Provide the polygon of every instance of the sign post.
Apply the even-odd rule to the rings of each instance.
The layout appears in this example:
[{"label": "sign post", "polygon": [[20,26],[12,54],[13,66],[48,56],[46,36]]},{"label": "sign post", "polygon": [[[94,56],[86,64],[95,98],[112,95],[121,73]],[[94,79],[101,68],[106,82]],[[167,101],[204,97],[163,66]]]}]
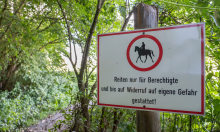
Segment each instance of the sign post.
[{"label": "sign post", "polygon": [[[159,15],[158,8],[145,4],[140,3],[140,4],[135,7],[134,5],[134,28],[136,29],[153,28],[158,27],[158,21]],[[160,113],[156,111],[142,111],[138,110],[136,111],[137,127],[137,132],[150,132],[154,131],[155,132],[161,132]],[[160,63],[162,56],[163,52],[161,44],[154,36],[148,35],[144,35],[144,31],[143,34],[143,39],[147,39],[151,40],[155,42],[159,48],[159,59],[152,65],[148,67],[139,67],[135,65],[133,65],[133,67],[142,71],[146,71],[151,69],[155,67]],[[150,55],[149,53],[148,58],[150,57],[153,63],[153,59],[152,57],[154,57],[153,51],[151,52],[150,50]],[[142,42],[142,48],[148,48],[147,45],[146,46],[144,42]],[[130,64],[132,64],[130,59],[129,59]],[[141,58],[141,54],[140,57],[138,58]],[[147,54],[146,57],[147,59]],[[152,52],[152,56],[151,55]]]}]

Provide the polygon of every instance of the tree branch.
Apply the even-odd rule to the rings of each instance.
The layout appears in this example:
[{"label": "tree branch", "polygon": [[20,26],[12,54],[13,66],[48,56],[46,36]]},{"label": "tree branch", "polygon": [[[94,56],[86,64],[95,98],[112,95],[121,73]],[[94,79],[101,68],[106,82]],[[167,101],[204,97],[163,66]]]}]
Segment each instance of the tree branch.
[{"label": "tree branch", "polygon": [[59,41],[57,42],[58,39],[56,39],[54,40],[49,42],[45,45],[44,45],[40,48],[38,49],[41,50],[47,46],[48,45],[56,43],[61,43]]},{"label": "tree branch", "polygon": [[183,22],[184,20],[183,24],[184,23],[188,21],[194,17],[190,17],[193,16],[196,10],[194,10],[188,17],[184,18]]},{"label": "tree branch", "polygon": [[95,66],[89,74],[89,78],[93,72],[96,68],[98,66]]},{"label": "tree branch", "polygon": [[23,62],[24,61],[20,62],[19,64],[15,65],[14,64],[8,65],[6,77],[2,82],[2,90],[7,90],[7,89],[9,82],[9,81],[11,78],[19,68]]},{"label": "tree branch", "polygon": [[50,23],[50,25],[41,30],[38,31],[38,33],[42,32],[50,28],[53,24],[57,23],[57,21],[53,21],[55,22]]},{"label": "tree branch", "polygon": [[71,46],[71,34],[70,27],[67,20],[66,15],[66,14],[63,9],[62,5],[60,4],[59,0],[57,0],[57,2],[60,8],[65,20],[67,29],[68,31],[68,36],[70,48],[70,59],[72,59]]},{"label": "tree branch", "polygon": [[75,45],[74,44],[75,58],[75,65],[73,62],[72,57],[72,53],[71,48],[72,50],[71,41],[71,37],[73,41],[73,45],[74,43],[74,39],[71,33],[70,27],[66,17],[66,13],[65,13],[61,4],[59,1],[60,0],[57,0],[57,2],[60,8],[66,23],[66,25],[68,32],[68,36],[70,48],[70,54],[69,59],[73,67],[75,73],[78,79],[78,73],[76,69],[77,56],[76,53]]},{"label": "tree branch", "polygon": [[125,20],[123,25],[121,29],[121,31],[124,31],[128,23],[131,16],[133,12],[133,9],[130,13],[129,11],[129,14],[127,18]]},{"label": "tree branch", "polygon": [[99,126],[99,132],[104,132],[104,126],[103,128],[101,127],[104,122],[105,124],[105,116],[104,115],[105,111],[105,107],[102,107],[102,113]]},{"label": "tree branch", "polygon": [[0,18],[0,28],[4,17],[3,16],[4,11],[6,10],[8,5],[8,1],[6,0],[5,0],[5,4],[3,9],[2,10],[1,14],[2,16]]},{"label": "tree branch", "polygon": [[[82,43],[80,42],[78,42],[82,40],[78,40],[78,41],[76,39],[77,42],[80,46],[82,54],[84,52],[83,49]],[[80,38],[80,37],[76,29],[76,27],[74,27],[75,32],[78,38]]]},{"label": "tree branch", "polygon": [[[4,36],[7,32],[11,26],[13,21],[15,20],[13,19],[7,27],[5,31],[0,38],[0,40],[2,40]],[[16,15],[19,11],[23,5],[24,5],[26,0],[25,0],[21,1],[21,2],[18,9],[14,12],[14,15]]]},{"label": "tree branch", "polygon": [[181,22],[178,22],[170,13],[172,12],[168,12],[168,15],[174,20],[176,24],[181,24]]},{"label": "tree branch", "polygon": [[[36,29],[37,31],[39,29],[43,22],[43,20],[42,20]],[[45,14],[47,15],[52,11],[50,11]],[[55,20],[57,20],[56,18]],[[44,7],[45,9],[45,6]]]},{"label": "tree branch", "polygon": [[78,80],[78,73],[76,67],[77,66],[73,63],[72,58],[71,60],[69,56],[69,59],[71,63],[75,73]]},{"label": "tree branch", "polygon": [[74,49],[75,57],[75,65],[77,65],[77,58],[76,49],[73,36],[71,34],[72,37]]},{"label": "tree branch", "polygon": [[24,5],[26,0],[25,0],[21,1],[21,2],[18,9],[16,11],[15,9],[14,15],[16,15],[19,11],[23,5]]},{"label": "tree branch", "polygon": [[89,98],[92,98],[93,95],[95,90],[97,87],[97,80],[96,80],[91,89],[89,96]]},{"label": "tree branch", "polygon": [[56,20],[62,20],[64,18],[60,18],[48,17],[42,17],[43,19]]},{"label": "tree branch", "polygon": [[39,29],[43,22],[43,20],[42,20],[36,29],[37,31]]},{"label": "tree branch", "polygon": [[3,14],[6,9],[8,4],[8,0],[5,0],[5,4],[3,10],[2,8],[2,12]]},{"label": "tree branch", "polygon": [[88,76],[86,72],[86,79],[85,86],[87,87],[88,86],[88,82],[89,78],[93,72],[95,70],[96,66],[95,67],[94,66],[92,70],[89,74]]},{"label": "tree branch", "polygon": [[123,114],[122,110],[121,112],[120,110],[119,116],[117,112],[118,108],[114,108],[114,122],[112,132],[116,132],[118,128],[118,125],[120,121],[121,117]]},{"label": "tree branch", "polygon": [[90,28],[90,29],[87,39],[85,47],[83,54],[82,60],[81,63],[81,67],[80,71],[79,76],[80,81],[82,82],[84,71],[86,67],[87,59],[89,54],[90,44],[91,46],[91,41],[95,28],[97,24],[99,14],[103,5],[105,1],[106,0],[102,0],[102,3],[101,0],[98,0],[98,2],[95,16],[93,20],[93,22]]},{"label": "tree branch", "polygon": [[[74,40],[75,42],[73,35],[71,34],[72,39],[74,48],[75,60],[75,65],[77,65],[77,57],[75,44]],[[79,38],[78,34],[74,25],[72,18],[70,18],[73,16],[69,15],[72,16],[69,18],[72,23],[72,26],[74,26],[75,31],[78,37]],[[80,42],[81,49],[82,51],[82,46]],[[72,8],[71,7],[71,9],[72,9]]]}]

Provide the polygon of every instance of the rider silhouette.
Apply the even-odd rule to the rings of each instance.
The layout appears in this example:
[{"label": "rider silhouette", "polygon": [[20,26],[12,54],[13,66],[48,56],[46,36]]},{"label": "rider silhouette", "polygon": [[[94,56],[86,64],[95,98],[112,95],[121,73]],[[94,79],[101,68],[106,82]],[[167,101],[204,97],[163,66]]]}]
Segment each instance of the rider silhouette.
[{"label": "rider silhouette", "polygon": [[140,48],[143,52],[145,50],[145,46],[144,42],[142,42],[142,46]]}]

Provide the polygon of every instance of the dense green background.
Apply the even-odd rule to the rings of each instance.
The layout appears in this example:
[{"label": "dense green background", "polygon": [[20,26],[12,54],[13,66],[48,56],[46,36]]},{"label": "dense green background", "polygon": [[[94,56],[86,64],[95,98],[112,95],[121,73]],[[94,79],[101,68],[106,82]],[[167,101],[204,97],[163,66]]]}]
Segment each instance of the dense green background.
[{"label": "dense green background", "polygon": [[[69,124],[69,128],[73,128],[74,124],[70,123],[71,120],[78,119],[74,122],[78,122],[80,131],[87,129],[94,131],[112,130],[114,124],[118,125],[117,131],[136,131],[136,116],[134,110],[123,109],[107,108],[96,106],[96,92],[95,88],[96,80],[96,46],[97,42],[96,38],[97,34],[113,32],[119,32],[132,7],[141,2],[148,4],[154,5],[159,8],[159,27],[202,22],[206,22],[206,80],[205,84],[206,88],[206,116],[192,116],[192,131],[220,131],[220,98],[219,94],[220,76],[220,45],[220,0],[147,0],[143,1],[139,0],[118,0],[106,0],[100,12],[94,32],[90,32],[97,8],[97,0],[4,0],[0,2],[0,109],[0,131],[15,130],[21,130],[54,112],[65,108],[70,105],[76,105],[75,109],[69,114],[65,114],[66,120],[61,123]],[[189,131],[189,115],[166,113],[161,113],[161,129],[167,131]],[[82,53],[87,51],[85,47],[89,43],[89,55],[84,72],[80,72],[80,68],[74,66],[81,61],[70,55],[70,52],[65,49],[71,45],[73,56],[75,53],[74,45],[78,45]],[[63,60],[64,57],[71,60],[74,71],[68,71]],[[80,107],[85,99],[87,103],[89,117],[82,112],[86,110]],[[127,25],[126,31],[134,29],[132,22]],[[83,82],[84,89],[79,88],[79,82]],[[91,42],[88,42],[89,32],[92,35]],[[89,126],[85,123],[88,119],[91,121]],[[83,73],[81,80],[78,73]],[[118,124],[114,121],[120,121]]]}]

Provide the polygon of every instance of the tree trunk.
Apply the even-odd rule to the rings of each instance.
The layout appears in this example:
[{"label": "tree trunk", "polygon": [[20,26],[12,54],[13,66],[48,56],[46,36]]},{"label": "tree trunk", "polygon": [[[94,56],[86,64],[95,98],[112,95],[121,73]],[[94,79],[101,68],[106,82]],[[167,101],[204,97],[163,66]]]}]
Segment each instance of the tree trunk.
[{"label": "tree trunk", "polygon": [[99,126],[99,132],[104,132],[105,131],[103,125],[102,127],[103,122],[105,125],[105,118],[104,114],[105,110],[105,107],[102,107],[102,113]]},{"label": "tree trunk", "polygon": [[112,132],[117,132],[118,126],[118,125],[123,114],[123,113],[121,110],[119,114],[118,113],[117,108],[114,108],[114,122]]},{"label": "tree trunk", "polygon": [[[134,12],[134,28],[137,29],[150,28],[154,28],[158,26],[158,9],[154,6],[147,5],[145,4],[141,3],[136,6],[135,6],[133,10]],[[161,131],[160,120],[160,113],[158,112],[142,111],[138,110],[136,111],[137,123],[137,132],[159,132]]]}]

